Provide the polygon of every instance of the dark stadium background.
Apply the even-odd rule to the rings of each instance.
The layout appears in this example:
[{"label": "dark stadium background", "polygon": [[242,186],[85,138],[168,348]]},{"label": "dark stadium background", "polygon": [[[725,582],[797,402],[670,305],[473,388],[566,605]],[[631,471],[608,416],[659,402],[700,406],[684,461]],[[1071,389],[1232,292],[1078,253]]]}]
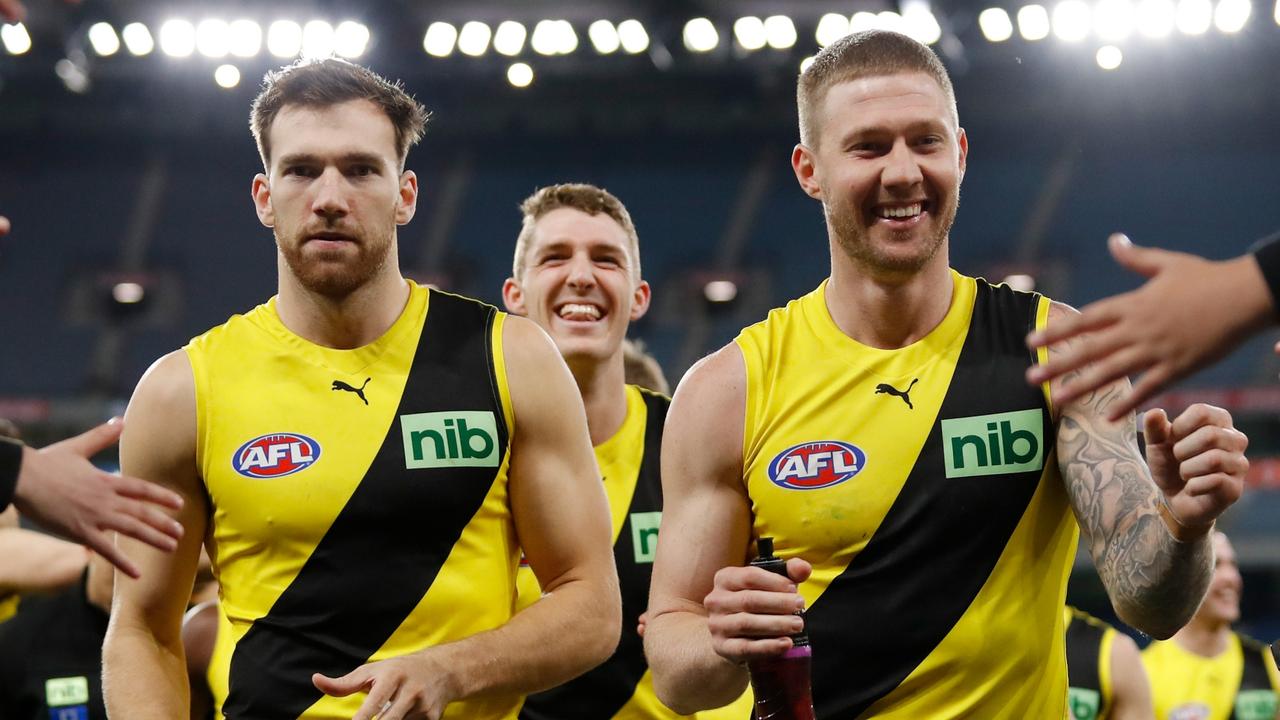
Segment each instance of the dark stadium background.
[{"label": "dark stadium background", "polygon": [[[247,108],[264,71],[288,61],[262,50],[249,58],[117,53],[103,57],[89,38],[89,28],[143,23],[155,37],[166,20],[236,19],[358,21],[370,36],[359,61],[403,82],[434,113],[425,142],[408,159],[423,187],[416,220],[400,232],[401,265],[414,277],[494,302],[509,268],[520,200],[541,184],[579,180],[604,185],[628,204],[640,233],[645,273],[655,290],[654,309],[634,327],[674,382],[693,361],[823,278],[828,260],[821,211],[796,187],[788,162],[795,133],[794,80],[802,60],[818,50],[814,32],[823,15],[929,8],[941,32],[935,46],[953,74],[971,154],[950,250],[955,268],[994,279],[1027,274],[1045,294],[1078,306],[1139,284],[1106,256],[1105,237],[1120,229],[1139,242],[1225,259],[1280,226],[1280,31],[1276,1],[1254,2],[1242,29],[1103,41],[1093,29],[1081,40],[987,40],[977,18],[989,6],[1016,13],[1020,5],[953,0],[904,6],[880,2],[305,2],[88,0],[77,6],[34,0],[26,26],[0,32],[0,211],[13,221],[14,231],[0,245],[0,414],[18,422],[37,445],[60,438],[118,411],[150,361],[275,292],[273,239],[254,217],[248,189],[259,162],[247,128]],[[1173,412],[1200,398],[1227,407],[1252,438],[1250,488],[1219,525],[1231,534],[1245,572],[1244,629],[1265,640],[1280,637],[1280,383],[1271,332],[1159,401]],[[567,20],[578,40],[573,51],[549,58],[524,45],[517,55],[428,55],[423,35],[432,23],[518,21],[531,31],[546,19]],[[791,48],[748,51],[732,30],[739,17],[789,16],[797,39]],[[587,28],[599,19],[641,21],[649,44],[639,53],[597,51]],[[1099,615],[1111,616],[1100,586],[1083,555],[1070,589],[1072,600]],[[684,27],[693,17],[707,17],[718,30],[718,45],[704,54],[685,48]],[[709,302],[707,284],[728,280],[738,293],[731,302]],[[515,88],[506,75],[515,62],[526,63],[535,74],[529,87]],[[1104,71],[1095,56],[1108,43],[1122,51],[1120,67]],[[214,82],[215,67],[236,67],[240,84],[226,90]],[[116,301],[133,283],[144,291],[140,303]],[[1219,0],[1212,5],[1221,16],[1249,0]]]}]

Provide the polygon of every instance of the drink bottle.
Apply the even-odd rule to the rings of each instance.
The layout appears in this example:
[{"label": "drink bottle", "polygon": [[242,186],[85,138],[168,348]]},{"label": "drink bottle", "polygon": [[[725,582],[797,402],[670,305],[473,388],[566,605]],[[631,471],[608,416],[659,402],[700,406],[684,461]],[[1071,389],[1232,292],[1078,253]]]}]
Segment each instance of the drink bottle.
[{"label": "drink bottle", "polygon": [[[790,637],[793,645],[787,652],[779,656],[748,662],[748,669],[755,699],[754,716],[756,720],[815,720],[810,683],[811,649],[807,635],[803,631]],[[762,537],[757,540],[758,556],[749,564],[786,577],[786,562],[773,554],[773,538]],[[803,612],[797,611],[797,615],[803,616]]]}]

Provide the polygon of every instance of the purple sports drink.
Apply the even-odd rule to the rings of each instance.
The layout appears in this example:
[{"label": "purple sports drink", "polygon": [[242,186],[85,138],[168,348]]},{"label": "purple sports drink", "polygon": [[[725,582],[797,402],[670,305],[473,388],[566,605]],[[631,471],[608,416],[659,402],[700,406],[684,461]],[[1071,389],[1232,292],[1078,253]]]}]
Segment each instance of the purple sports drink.
[{"label": "purple sports drink", "polygon": [[[810,673],[811,665],[811,648],[806,634],[802,631],[791,637],[794,646],[781,656],[749,662],[748,666],[755,701],[753,717],[757,720],[815,720],[811,691]],[[752,565],[783,576],[787,575],[785,561],[773,555],[773,542],[771,537],[761,537],[757,542],[759,555],[752,561]],[[803,618],[803,612],[796,613]]]}]

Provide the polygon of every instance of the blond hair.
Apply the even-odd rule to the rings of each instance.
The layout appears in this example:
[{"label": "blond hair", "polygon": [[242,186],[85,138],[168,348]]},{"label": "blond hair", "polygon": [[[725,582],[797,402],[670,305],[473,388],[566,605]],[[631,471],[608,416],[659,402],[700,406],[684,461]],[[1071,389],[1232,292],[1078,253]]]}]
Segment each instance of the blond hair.
[{"label": "blond hair", "polygon": [[628,252],[630,256],[632,277],[638,282],[641,276],[641,268],[637,232],[629,213],[619,199],[604,189],[590,184],[580,183],[563,183],[539,188],[519,205],[522,216],[522,227],[515,244],[512,275],[517,281],[523,278],[526,255],[537,221],[552,211],[561,208],[572,208],[593,216],[603,213],[615,221],[622,228],[628,239]]}]

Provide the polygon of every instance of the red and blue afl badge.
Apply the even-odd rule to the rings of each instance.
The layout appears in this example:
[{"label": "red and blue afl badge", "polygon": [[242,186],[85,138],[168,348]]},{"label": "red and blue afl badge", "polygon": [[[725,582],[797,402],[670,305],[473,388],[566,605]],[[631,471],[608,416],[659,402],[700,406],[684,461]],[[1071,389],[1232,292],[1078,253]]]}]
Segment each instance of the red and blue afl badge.
[{"label": "red and blue afl badge", "polygon": [[299,472],[309,467],[319,459],[321,452],[320,443],[309,437],[294,433],[275,433],[257,437],[245,443],[237,450],[232,459],[233,469],[242,476],[260,479],[279,478]]},{"label": "red and blue afl badge", "polygon": [[773,459],[768,468],[769,479],[776,485],[791,490],[813,490],[831,487],[843,483],[858,474],[865,467],[866,455],[860,448],[849,443],[832,440],[822,440],[795,445],[781,452]]}]

